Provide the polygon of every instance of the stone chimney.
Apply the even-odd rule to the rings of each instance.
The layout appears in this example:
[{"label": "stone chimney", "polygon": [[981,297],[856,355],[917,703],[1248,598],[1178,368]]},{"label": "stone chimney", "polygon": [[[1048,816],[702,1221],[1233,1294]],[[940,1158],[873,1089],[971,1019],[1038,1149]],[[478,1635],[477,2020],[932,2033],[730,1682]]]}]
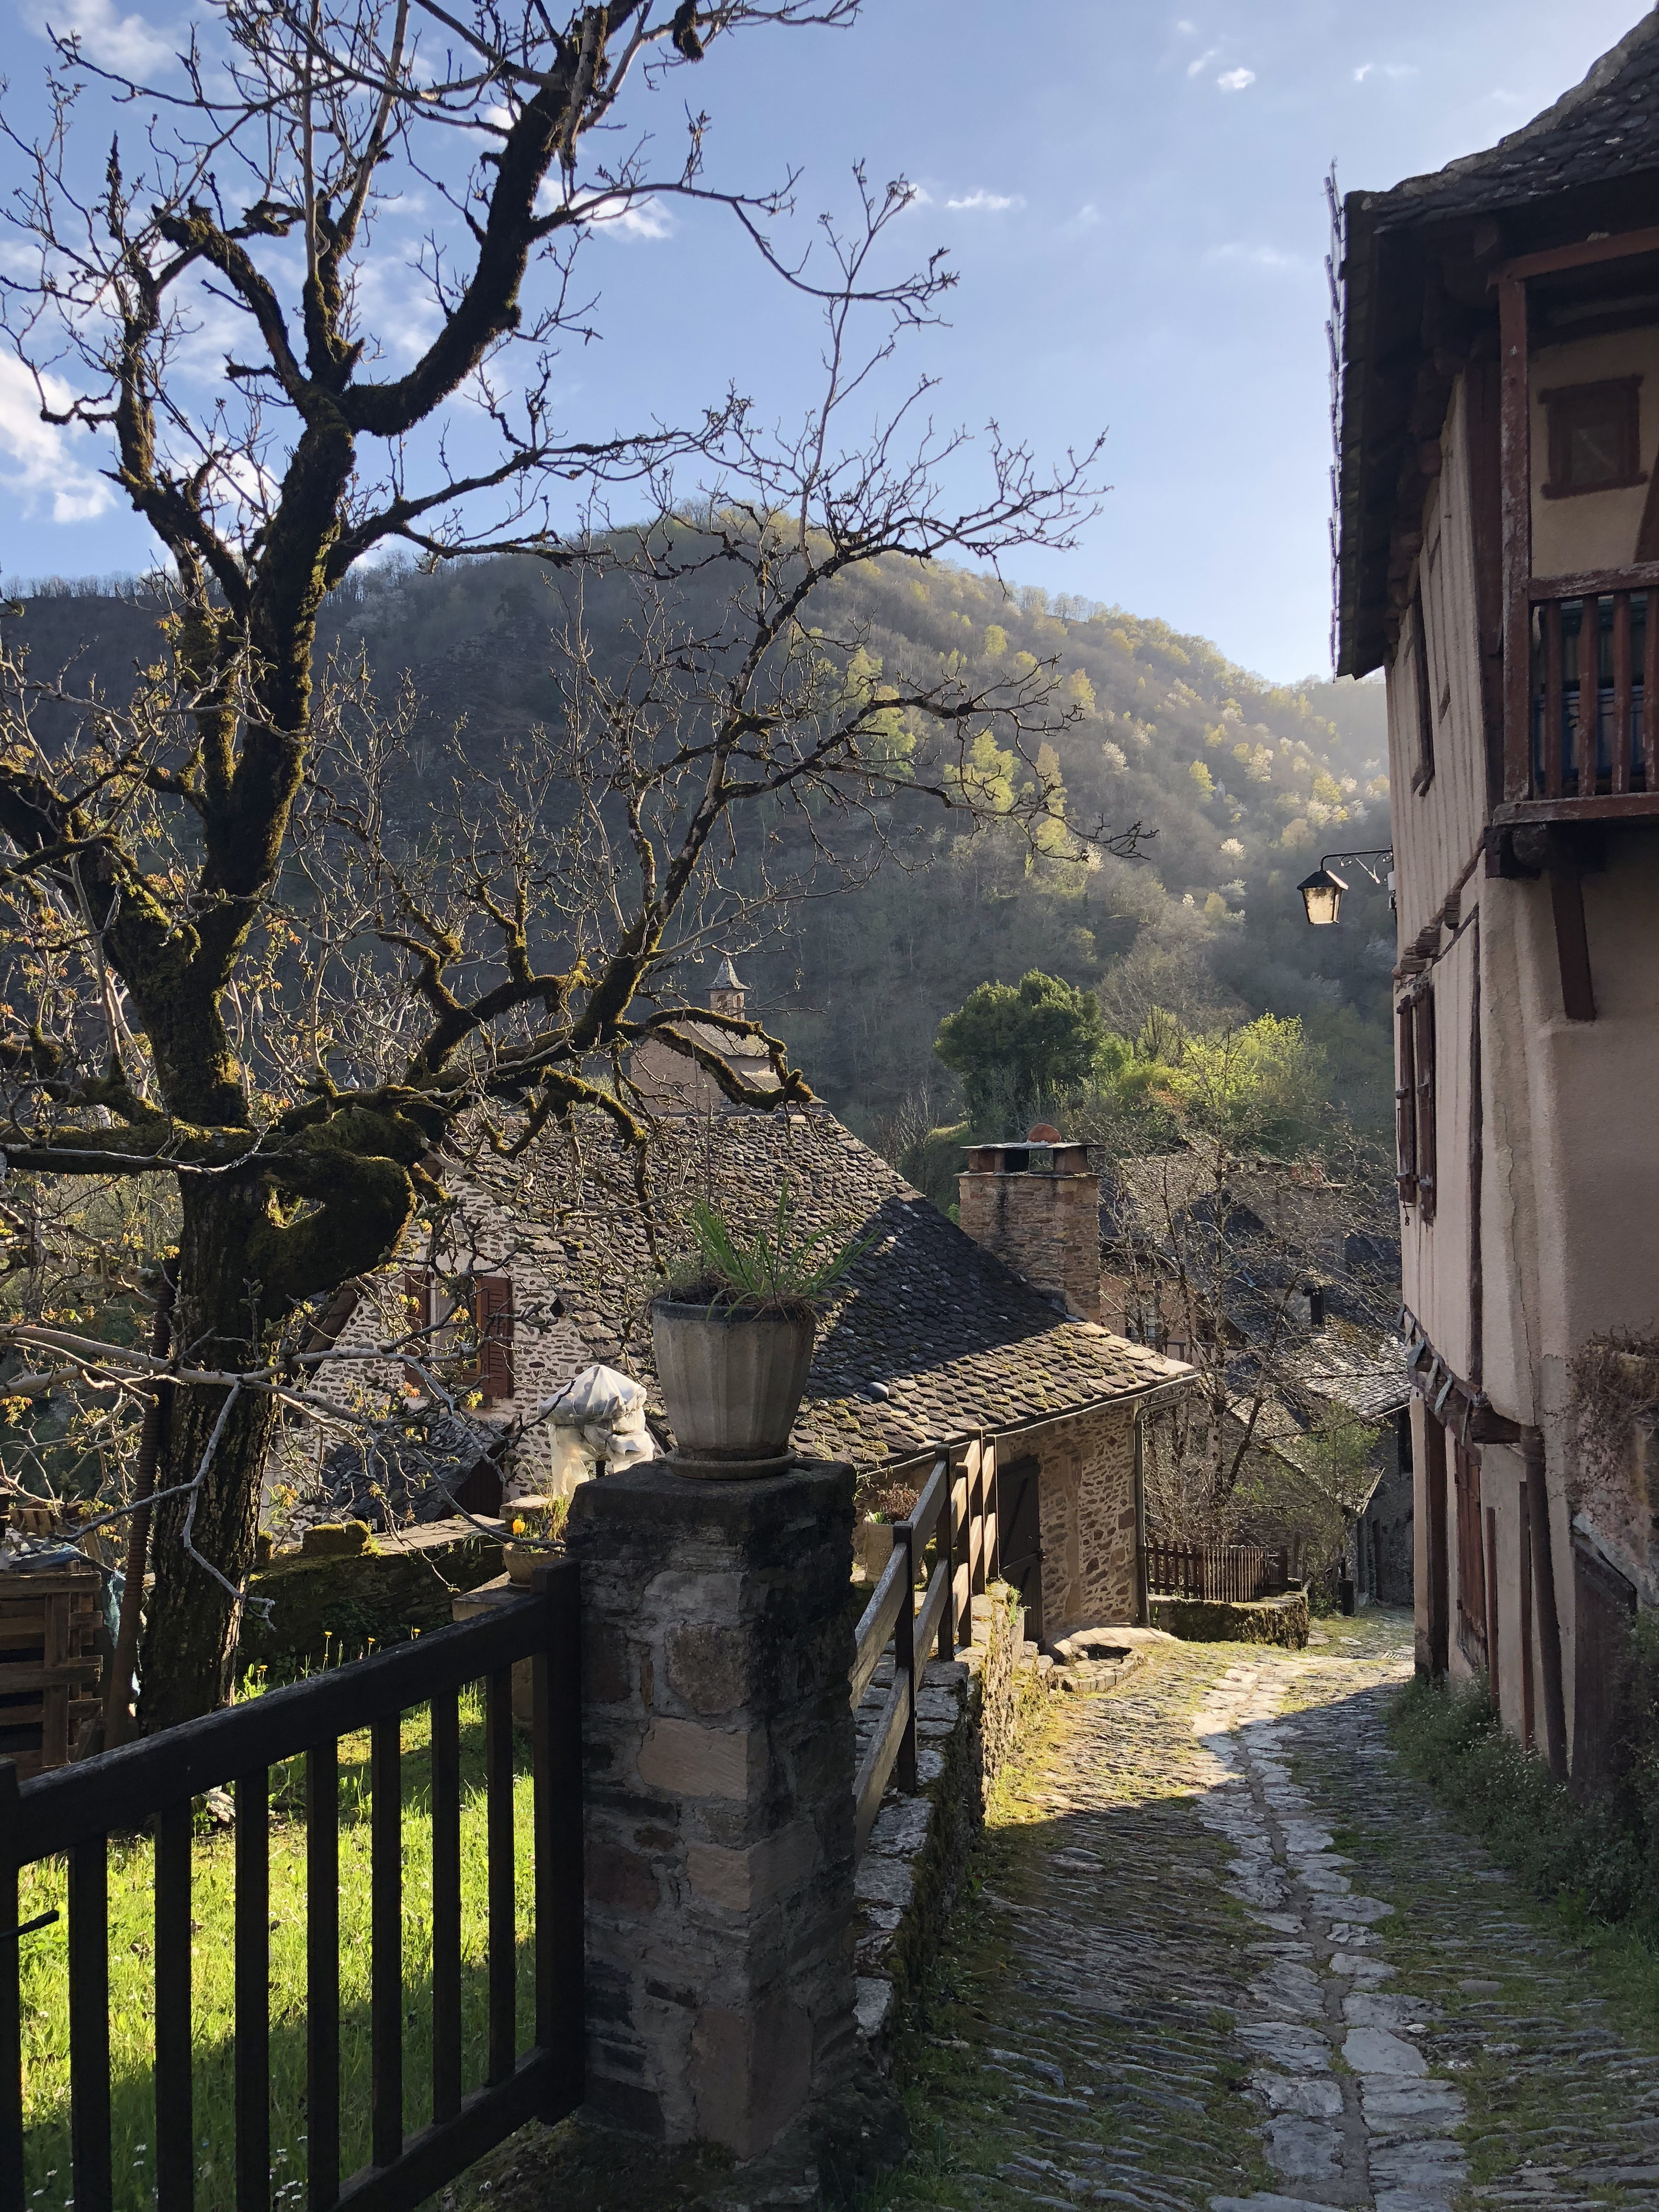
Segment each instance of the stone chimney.
[{"label": "stone chimney", "polygon": [[1064,1142],[1049,1125],[1038,1123],[1024,1141],[969,1146],[967,1171],[959,1176],[959,1219],[963,1230],[1027,1281],[1032,1288],[1073,1315],[1097,1323],[1100,1315],[1099,1186],[1084,1144]]},{"label": "stone chimney", "polygon": [[710,1011],[735,1018],[744,1018],[747,991],[737,974],[729,955],[723,962],[709,992]]}]

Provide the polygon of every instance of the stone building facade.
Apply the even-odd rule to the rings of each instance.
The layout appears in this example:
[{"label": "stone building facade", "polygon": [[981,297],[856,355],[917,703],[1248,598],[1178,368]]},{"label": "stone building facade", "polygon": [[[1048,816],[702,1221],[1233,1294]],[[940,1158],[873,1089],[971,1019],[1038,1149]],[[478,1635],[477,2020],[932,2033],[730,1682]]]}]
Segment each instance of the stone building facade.
[{"label": "stone building facade", "polygon": [[[1032,1562],[1030,1632],[1135,1617],[1136,1428],[1190,1387],[1190,1370],[1066,1310],[955,1225],[823,1109],[767,1112],[730,1107],[668,1120],[648,1162],[649,1227],[628,1153],[600,1116],[583,1121],[579,1152],[553,1132],[515,1160],[483,1152],[448,1181],[453,1206],[437,1253],[414,1237],[400,1265],[371,1286],[342,1342],[370,1356],[336,1364],[334,1387],[402,1391],[413,1411],[420,1394],[397,1359],[372,1355],[409,1323],[410,1284],[424,1272],[445,1279],[505,1278],[507,1366],[467,1416],[512,1495],[547,1487],[554,1438],[538,1410],[584,1366],[602,1362],[643,1381],[658,1441],[669,1441],[652,1361],[648,1310],[658,1264],[684,1252],[691,1200],[707,1198],[741,1235],[770,1220],[781,1185],[793,1189],[803,1232],[872,1240],[823,1322],[793,1442],[804,1456],[850,1462],[859,1474],[860,1511],[903,1512],[939,1447],[978,1436],[994,1450],[1006,1529]],[[1021,1173],[1022,1189],[999,1211],[1016,1224],[1043,1178]],[[1020,1248],[1037,1266],[1041,1246],[1027,1235]],[[1002,1483],[1003,1469],[1019,1470],[1018,1489]]]}]

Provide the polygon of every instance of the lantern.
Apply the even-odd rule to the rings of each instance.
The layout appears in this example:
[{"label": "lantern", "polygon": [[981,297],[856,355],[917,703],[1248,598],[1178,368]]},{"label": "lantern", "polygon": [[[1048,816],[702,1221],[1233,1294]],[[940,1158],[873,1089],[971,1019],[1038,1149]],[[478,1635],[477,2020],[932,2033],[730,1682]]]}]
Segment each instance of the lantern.
[{"label": "lantern", "polygon": [[1348,888],[1346,881],[1322,866],[1297,886],[1304,901],[1308,922],[1316,926],[1330,926],[1338,921],[1342,893]]}]

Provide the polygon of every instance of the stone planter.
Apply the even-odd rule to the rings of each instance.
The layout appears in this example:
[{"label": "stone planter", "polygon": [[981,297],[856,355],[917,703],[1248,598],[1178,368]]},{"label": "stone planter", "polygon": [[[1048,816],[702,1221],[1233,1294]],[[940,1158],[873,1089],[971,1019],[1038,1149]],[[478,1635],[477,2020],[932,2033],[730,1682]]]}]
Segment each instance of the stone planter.
[{"label": "stone planter", "polygon": [[655,1363],[676,1449],[668,1463],[679,1474],[703,1479],[734,1480],[778,1473],[793,1462],[788,1441],[810,1368],[817,1328],[812,1317],[728,1309],[659,1299],[651,1308]]}]

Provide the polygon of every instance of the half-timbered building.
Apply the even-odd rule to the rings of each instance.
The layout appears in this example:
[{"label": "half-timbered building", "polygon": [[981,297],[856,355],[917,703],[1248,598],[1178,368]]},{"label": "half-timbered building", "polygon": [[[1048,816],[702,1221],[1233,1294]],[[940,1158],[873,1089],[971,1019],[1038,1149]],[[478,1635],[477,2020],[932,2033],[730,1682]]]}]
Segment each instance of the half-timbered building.
[{"label": "half-timbered building", "polygon": [[1505,1723],[1583,1783],[1614,1755],[1618,1683],[1628,1615],[1659,1601],[1659,1498],[1648,1489],[1650,1419],[1659,1413],[1659,15],[1650,15],[1553,107],[1487,151],[1343,204],[1337,612],[1341,672],[1387,671],[1397,883],[1397,1134],[1405,1306],[1413,1373],[1417,1637],[1420,1667],[1454,1679],[1485,1672]]}]

